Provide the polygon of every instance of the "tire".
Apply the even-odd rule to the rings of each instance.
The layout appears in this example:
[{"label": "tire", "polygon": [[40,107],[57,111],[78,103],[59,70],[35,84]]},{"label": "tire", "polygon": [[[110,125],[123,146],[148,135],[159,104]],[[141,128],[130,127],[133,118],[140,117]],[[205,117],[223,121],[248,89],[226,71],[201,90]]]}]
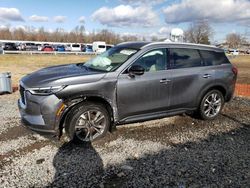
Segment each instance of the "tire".
[{"label": "tire", "polygon": [[82,143],[91,142],[101,138],[105,136],[105,135],[109,129],[110,123],[110,116],[108,112],[105,107],[101,104],[97,103],[86,102],[84,103],[79,104],[72,109],[67,116],[65,123],[65,130],[67,135],[70,139],[71,140],[76,141]]},{"label": "tire", "polygon": [[221,92],[217,90],[212,90],[205,94],[201,101],[198,111],[198,114],[201,119],[206,120],[212,120],[216,118],[218,116],[222,109],[224,105],[224,98]]}]

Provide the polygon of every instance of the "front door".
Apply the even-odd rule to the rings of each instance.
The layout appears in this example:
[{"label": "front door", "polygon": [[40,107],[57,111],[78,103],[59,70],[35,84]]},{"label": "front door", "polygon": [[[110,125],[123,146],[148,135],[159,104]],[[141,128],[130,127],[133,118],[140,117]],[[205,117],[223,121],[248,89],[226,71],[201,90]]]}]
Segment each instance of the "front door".
[{"label": "front door", "polygon": [[167,61],[166,54],[166,49],[156,49],[150,51],[146,53],[132,64],[135,65],[139,65],[145,68],[145,74],[138,76],[140,75],[131,76],[126,72],[122,74],[118,77],[117,90],[117,101],[118,105],[119,119],[123,119],[131,116],[147,114],[163,111],[168,109],[169,103],[169,96],[171,85],[171,76],[166,68]]}]

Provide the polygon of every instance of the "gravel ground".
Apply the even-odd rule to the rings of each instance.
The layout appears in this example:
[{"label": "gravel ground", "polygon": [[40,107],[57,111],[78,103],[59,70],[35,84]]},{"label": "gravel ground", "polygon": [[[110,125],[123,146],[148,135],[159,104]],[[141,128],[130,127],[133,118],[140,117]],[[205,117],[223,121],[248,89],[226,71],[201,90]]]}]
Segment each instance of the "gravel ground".
[{"label": "gravel ground", "polygon": [[236,98],[226,105],[221,115],[215,120],[210,122],[193,119],[188,116],[179,116],[118,127],[116,131],[102,139],[91,144],[79,145],[72,143],[55,142],[30,131],[20,126],[20,118],[16,104],[18,94],[0,96],[0,187],[102,187],[201,187],[250,187],[250,143],[250,99]]}]

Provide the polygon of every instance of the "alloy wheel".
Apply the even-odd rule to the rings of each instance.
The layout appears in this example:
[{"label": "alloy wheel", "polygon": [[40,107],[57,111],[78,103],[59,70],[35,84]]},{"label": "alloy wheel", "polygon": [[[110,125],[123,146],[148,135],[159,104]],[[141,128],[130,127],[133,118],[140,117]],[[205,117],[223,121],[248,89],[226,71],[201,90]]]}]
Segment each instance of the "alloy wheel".
[{"label": "alloy wheel", "polygon": [[75,133],[76,137],[82,141],[90,141],[94,140],[100,136],[102,135],[105,130],[105,125],[106,127],[107,120],[105,116],[101,111],[95,110],[89,110],[80,115],[76,122],[75,129]]}]

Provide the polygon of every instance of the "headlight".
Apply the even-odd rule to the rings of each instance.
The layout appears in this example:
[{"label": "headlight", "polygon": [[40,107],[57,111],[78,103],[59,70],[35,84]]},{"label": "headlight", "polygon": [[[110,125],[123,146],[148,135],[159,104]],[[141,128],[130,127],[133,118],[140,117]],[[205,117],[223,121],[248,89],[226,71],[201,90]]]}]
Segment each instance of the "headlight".
[{"label": "headlight", "polygon": [[29,90],[32,94],[37,95],[48,95],[56,93],[60,91],[66,87],[67,86],[55,86],[53,87],[36,88],[30,88]]}]

